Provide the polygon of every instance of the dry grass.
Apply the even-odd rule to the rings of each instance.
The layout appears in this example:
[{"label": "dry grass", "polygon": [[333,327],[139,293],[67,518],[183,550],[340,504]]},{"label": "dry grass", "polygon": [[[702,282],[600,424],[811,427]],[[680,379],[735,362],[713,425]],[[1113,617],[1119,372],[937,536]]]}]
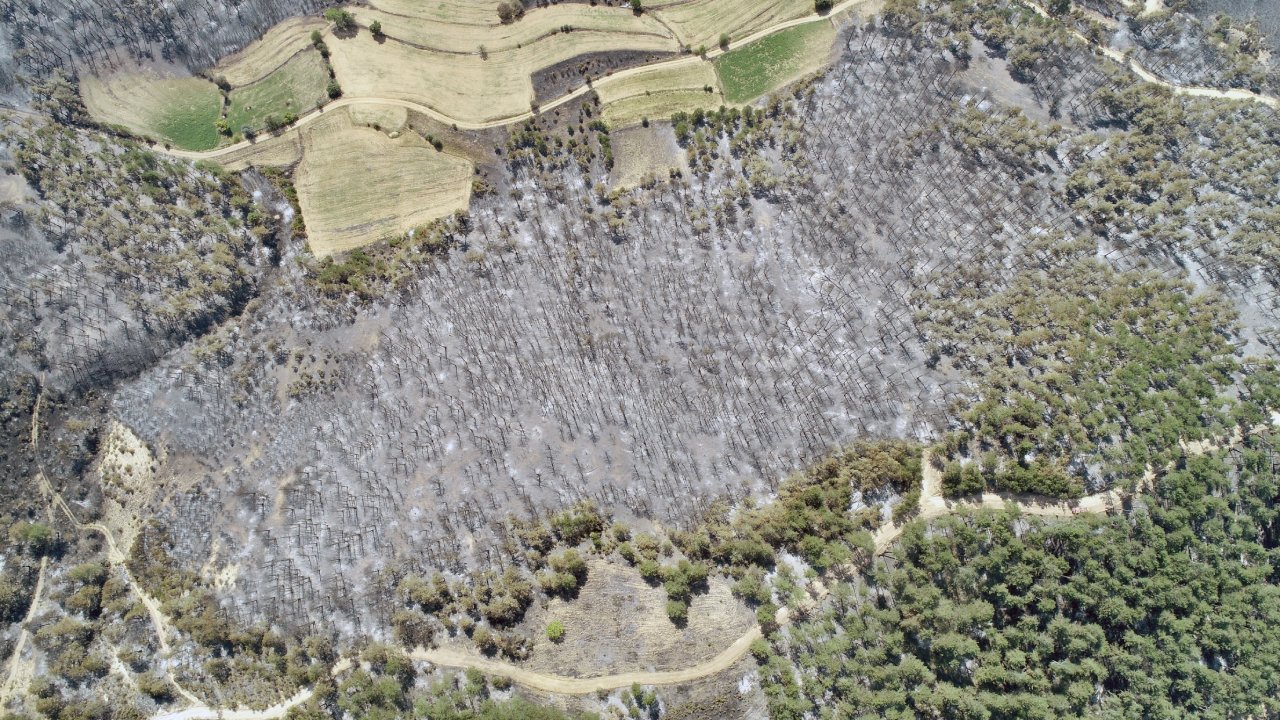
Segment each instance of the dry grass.
[{"label": "dry grass", "polygon": [[376,20],[381,22],[383,32],[390,38],[432,50],[459,53],[473,53],[482,44],[493,54],[535,43],[550,35],[560,33],[563,26],[571,26],[575,31],[591,31],[616,33],[620,40],[626,35],[649,35],[669,39],[673,35],[652,15],[637,16],[628,9],[571,3],[530,10],[522,19],[508,25],[500,24],[495,11],[485,24],[461,23],[455,20],[440,20],[428,13],[413,17],[391,14],[373,7],[355,7],[349,8],[363,27]]},{"label": "dry grass", "polygon": [[638,124],[646,117],[655,120],[666,119],[679,110],[689,111],[698,108],[715,108],[724,103],[718,78],[711,63],[696,60],[675,66],[657,67],[633,75],[620,82],[601,84],[598,93],[605,107],[603,117],[613,127],[620,128]]},{"label": "dry grass", "polygon": [[[755,625],[754,616],[745,605],[732,596],[727,582],[713,578],[707,594],[695,596],[690,606],[686,628],[678,628],[667,618],[665,590],[647,585],[631,567],[592,560],[589,577],[576,600],[552,600],[547,607],[531,613],[528,622],[535,637],[533,655],[523,666],[536,671],[583,677],[641,670],[673,670],[697,664],[714,657]],[[561,620],[567,631],[559,644],[547,640],[544,629],[551,620]]]},{"label": "dry grass", "polygon": [[80,89],[86,108],[100,122],[121,125],[140,135],[149,136],[187,150],[206,150],[217,146],[221,140],[214,125],[220,114],[222,101],[217,87],[207,80],[186,76],[178,69],[166,66],[155,66],[131,72],[120,72],[101,77],[86,75],[80,79]]},{"label": "dry grass", "polygon": [[299,130],[289,130],[280,135],[259,139],[256,143],[217,157],[217,163],[232,171],[240,171],[250,166],[263,167],[288,167],[300,161],[302,156],[302,140]]},{"label": "dry grass", "polygon": [[483,59],[475,47],[471,55],[420,49],[391,38],[379,43],[366,31],[353,38],[331,40],[332,63],[346,94],[355,97],[388,97],[418,102],[462,121],[482,122],[527,112],[534,97],[531,74],[538,70],[586,53],[616,50],[672,51],[678,48],[672,37],[653,34],[627,34],[609,31],[576,30],[570,33],[556,33],[524,46],[488,52],[488,59]]},{"label": "dry grass", "polygon": [[352,124],[345,111],[335,111],[332,115],[303,129],[303,158],[297,169],[296,185],[307,226],[310,247],[318,257],[351,249],[406,230],[468,207],[473,166],[467,161],[435,150],[412,132],[394,139],[381,132]]},{"label": "dry grass", "polygon": [[370,4],[388,13],[458,25],[491,25],[497,23],[497,10],[500,0],[376,0]]},{"label": "dry grass", "polygon": [[613,188],[625,188],[640,185],[651,179],[663,179],[668,177],[672,169],[687,170],[687,154],[676,142],[674,133],[669,126],[652,125],[648,127],[634,127],[610,133],[616,160],[610,179]]},{"label": "dry grass", "polygon": [[814,13],[813,0],[761,0],[757,2],[744,2],[740,0],[690,0],[662,6],[653,12],[674,30],[681,42],[696,50],[702,45],[711,48],[715,47],[722,33],[727,33],[732,38],[742,38],[778,23]]},{"label": "dry grass", "polygon": [[239,87],[258,81],[286,63],[297,53],[310,47],[310,33],[314,30],[323,30],[327,24],[323,19],[315,16],[291,18],[274,26],[260,39],[239,52],[224,58],[208,74],[212,76],[222,76],[233,86]]},{"label": "dry grass", "polygon": [[407,124],[408,114],[408,109],[399,106],[365,103],[349,107],[348,111],[353,124],[371,127],[388,133],[402,131]]}]

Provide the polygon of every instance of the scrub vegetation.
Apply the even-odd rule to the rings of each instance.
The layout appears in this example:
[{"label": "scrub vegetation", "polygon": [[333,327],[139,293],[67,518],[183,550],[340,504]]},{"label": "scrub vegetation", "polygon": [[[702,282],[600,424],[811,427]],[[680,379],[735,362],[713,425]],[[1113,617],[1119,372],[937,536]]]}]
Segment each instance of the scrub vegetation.
[{"label": "scrub vegetation", "polygon": [[[231,100],[226,110],[247,128],[332,95],[308,121],[216,156],[238,172],[165,154],[89,117],[68,74],[34,74],[32,113],[7,113],[0,145],[0,507],[0,705],[18,717],[107,720],[153,717],[342,718],[928,717],[932,718],[1265,717],[1280,714],[1277,418],[1276,123],[1266,98],[1165,86],[1101,43],[1122,33],[1162,33],[1166,20],[1111,17],[1123,4],[889,0],[870,22],[821,18],[748,43],[758,29],[815,15],[813,2],[666,2],[605,6],[380,0],[286,24],[243,47],[279,18],[246,1],[243,24],[223,28],[243,51],[203,70]],[[1189,57],[1229,59],[1231,84],[1254,83],[1258,36],[1234,25],[1175,23]],[[84,72],[88,108],[120,113],[133,86],[145,111],[177,71],[147,87]],[[457,126],[414,93],[460,94],[483,85]],[[533,69],[552,67],[545,83],[579,94],[533,109]],[[30,64],[54,51],[15,5]],[[1165,55],[1166,44],[1144,36],[1138,58]],[[649,144],[658,146],[638,173],[625,166]],[[635,54],[600,59],[621,36]],[[1189,61],[1168,72],[1210,79]]]}]

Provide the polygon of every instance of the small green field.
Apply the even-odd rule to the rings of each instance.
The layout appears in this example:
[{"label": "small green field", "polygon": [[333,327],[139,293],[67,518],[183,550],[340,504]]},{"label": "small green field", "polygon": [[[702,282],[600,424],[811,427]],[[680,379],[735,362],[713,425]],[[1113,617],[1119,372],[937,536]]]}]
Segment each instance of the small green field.
[{"label": "small green field", "polygon": [[230,105],[227,114],[227,125],[236,133],[246,126],[258,131],[263,128],[267,116],[273,114],[279,118],[290,112],[300,116],[315,107],[326,96],[327,72],[320,54],[312,50],[307,50],[298,54],[278,69],[257,82],[234,89],[229,93]]},{"label": "small green field", "polygon": [[96,119],[103,123],[121,125],[138,134],[188,150],[207,150],[216,147],[220,140],[215,125],[221,111],[222,97],[215,84],[200,78],[180,76],[165,69],[120,73],[103,77],[88,75],[81,78],[80,91],[86,106]]},{"label": "small green field", "polygon": [[731,50],[717,58],[714,63],[727,102],[734,104],[746,103],[822,67],[831,51],[835,32],[830,22],[818,21],[787,29],[742,47]]},{"label": "small green field", "polygon": [[156,133],[163,139],[178,147],[190,150],[208,150],[218,146],[221,139],[214,124],[219,115],[222,104],[222,97],[211,83],[197,91],[174,98],[174,102],[162,110],[154,125]]}]

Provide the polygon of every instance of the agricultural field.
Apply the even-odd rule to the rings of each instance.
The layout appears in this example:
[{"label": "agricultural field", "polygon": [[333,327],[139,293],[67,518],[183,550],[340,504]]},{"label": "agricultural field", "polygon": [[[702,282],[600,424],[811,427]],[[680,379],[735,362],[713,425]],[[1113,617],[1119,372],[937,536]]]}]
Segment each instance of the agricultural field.
[{"label": "agricultural field", "polygon": [[737,104],[749,102],[823,67],[829,61],[835,37],[834,27],[828,22],[816,22],[801,25],[781,31],[743,47],[735,48],[715,59],[714,66],[727,102]]},{"label": "agricultural field", "polygon": [[603,115],[610,126],[620,128],[638,124],[645,118],[655,120],[669,118],[675,111],[689,111],[699,108],[716,108],[725,102],[718,78],[710,63],[695,58],[679,64],[669,64],[630,74],[623,80],[601,84],[597,93],[605,107]]},{"label": "agricultural field", "polygon": [[80,82],[81,91],[86,108],[101,122],[123,126],[138,134],[190,150],[207,150],[217,146],[221,140],[215,126],[221,112],[222,95],[213,83],[201,78],[180,75],[173,69],[157,67],[147,71],[135,72],[122,71],[103,77],[88,75]]},{"label": "agricultural field", "polygon": [[[1280,446],[1280,99],[1238,84],[1271,68],[1256,34],[1223,20],[1202,27],[1176,3],[1085,0],[1089,9],[1136,13],[1099,36],[1077,12],[1058,17],[1028,0],[888,0],[826,13],[790,0],[669,0],[517,6],[495,0],[376,0],[339,10],[316,0],[242,0],[234,17],[177,0],[154,6],[155,31],[139,36],[101,0],[46,0],[121,27],[112,73],[56,55],[101,41],[40,18],[39,2],[13,5],[0,44],[0,92],[15,83],[0,112],[0,630],[0,716],[57,720],[247,720],[441,717],[456,720],[813,720],[830,717],[975,718],[1280,717]],[[8,75],[4,53],[25,33],[21,66],[76,70]],[[240,141],[234,131],[288,113],[300,120]],[[210,34],[196,43],[156,35],[200,21]]]},{"label": "agricultural field", "polygon": [[273,27],[259,39],[242,50],[219,61],[207,74],[212,77],[221,77],[234,87],[247,86],[269,75],[285,65],[299,53],[311,47],[310,36],[313,31],[326,29],[328,23],[318,16],[303,16],[287,20]]},{"label": "agricultural field", "polygon": [[675,2],[655,3],[652,12],[672,28],[681,43],[695,51],[704,46],[708,49],[716,47],[722,34],[726,34],[732,39],[741,39],[776,24],[813,14],[814,3],[804,0],[762,0],[758,2],[740,2],[736,0],[680,0]]},{"label": "agricultural field", "polygon": [[[606,31],[575,30],[569,33],[559,32],[520,47],[490,51],[483,55],[476,46],[464,53],[441,52],[423,49],[389,38],[381,43],[366,32],[330,42],[333,66],[346,94],[354,96],[395,98],[420,103],[460,122],[481,123],[496,121],[528,112],[534,97],[531,73],[583,54],[613,50],[672,51],[679,47],[672,37],[653,34],[618,34]],[[403,73],[405,67],[422,67],[424,72]]]},{"label": "agricultural field", "polygon": [[365,244],[375,239],[398,235],[438,218],[467,208],[473,166],[467,161],[438,150],[411,132],[394,139],[373,128],[354,125],[344,109],[303,130],[303,156],[296,172],[298,197],[307,225],[309,248],[320,257]]},{"label": "agricultural field", "polygon": [[269,115],[281,120],[288,113],[300,115],[327,101],[326,86],[329,80],[327,69],[320,55],[312,49],[295,55],[282,66],[251,84],[233,88],[228,95],[230,104],[226,112],[226,122],[234,133],[245,127],[260,131]]},{"label": "agricultural field", "polygon": [[[425,6],[408,15],[382,10],[383,3],[375,2],[370,6],[354,6],[349,9],[362,27],[378,21],[387,40],[396,40],[424,50],[448,53],[475,54],[481,45],[493,56],[544,40],[563,31],[567,26],[574,32],[608,33],[616,37],[615,50],[622,50],[644,41],[632,36],[648,36],[671,39],[671,32],[651,14],[636,15],[627,8],[568,3],[552,5],[528,11],[523,17],[509,24],[501,24],[496,10],[489,13],[480,24],[437,19]],[[537,63],[540,67],[550,63]]]}]

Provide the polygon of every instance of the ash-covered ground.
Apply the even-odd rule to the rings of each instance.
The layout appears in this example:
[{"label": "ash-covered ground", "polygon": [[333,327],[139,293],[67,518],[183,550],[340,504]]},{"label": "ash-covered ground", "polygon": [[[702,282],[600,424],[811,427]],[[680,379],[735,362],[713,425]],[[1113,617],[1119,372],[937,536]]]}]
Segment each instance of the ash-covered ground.
[{"label": "ash-covered ground", "polygon": [[[237,567],[229,608],[251,619],[266,615],[288,623],[335,617],[350,631],[370,629],[369,573],[387,564],[453,569],[504,562],[496,527],[508,514],[539,515],[585,498],[621,515],[679,525],[696,519],[713,500],[767,492],[780,478],[858,436],[932,437],[944,427],[956,384],[932,368],[914,324],[920,297],[942,287],[936,281],[981,266],[1000,275],[1004,257],[1025,241],[1071,225],[1072,219],[1045,177],[1028,178],[1000,162],[979,167],[944,137],[942,122],[961,108],[997,109],[952,56],[924,37],[913,40],[854,30],[835,69],[793,103],[788,118],[761,148],[736,157],[727,138],[716,141],[711,170],[623,195],[622,224],[604,221],[616,212],[576,169],[546,174],[518,166],[507,180],[521,199],[502,194],[473,205],[464,251],[433,263],[411,290],[389,302],[358,310],[354,322],[334,322],[298,281],[284,281],[248,310],[239,325],[170,358],[117,392],[114,411],[167,458],[176,491],[155,505],[184,565],[199,569],[219,547],[218,563]],[[1066,86],[1056,105],[1087,112]]]}]

